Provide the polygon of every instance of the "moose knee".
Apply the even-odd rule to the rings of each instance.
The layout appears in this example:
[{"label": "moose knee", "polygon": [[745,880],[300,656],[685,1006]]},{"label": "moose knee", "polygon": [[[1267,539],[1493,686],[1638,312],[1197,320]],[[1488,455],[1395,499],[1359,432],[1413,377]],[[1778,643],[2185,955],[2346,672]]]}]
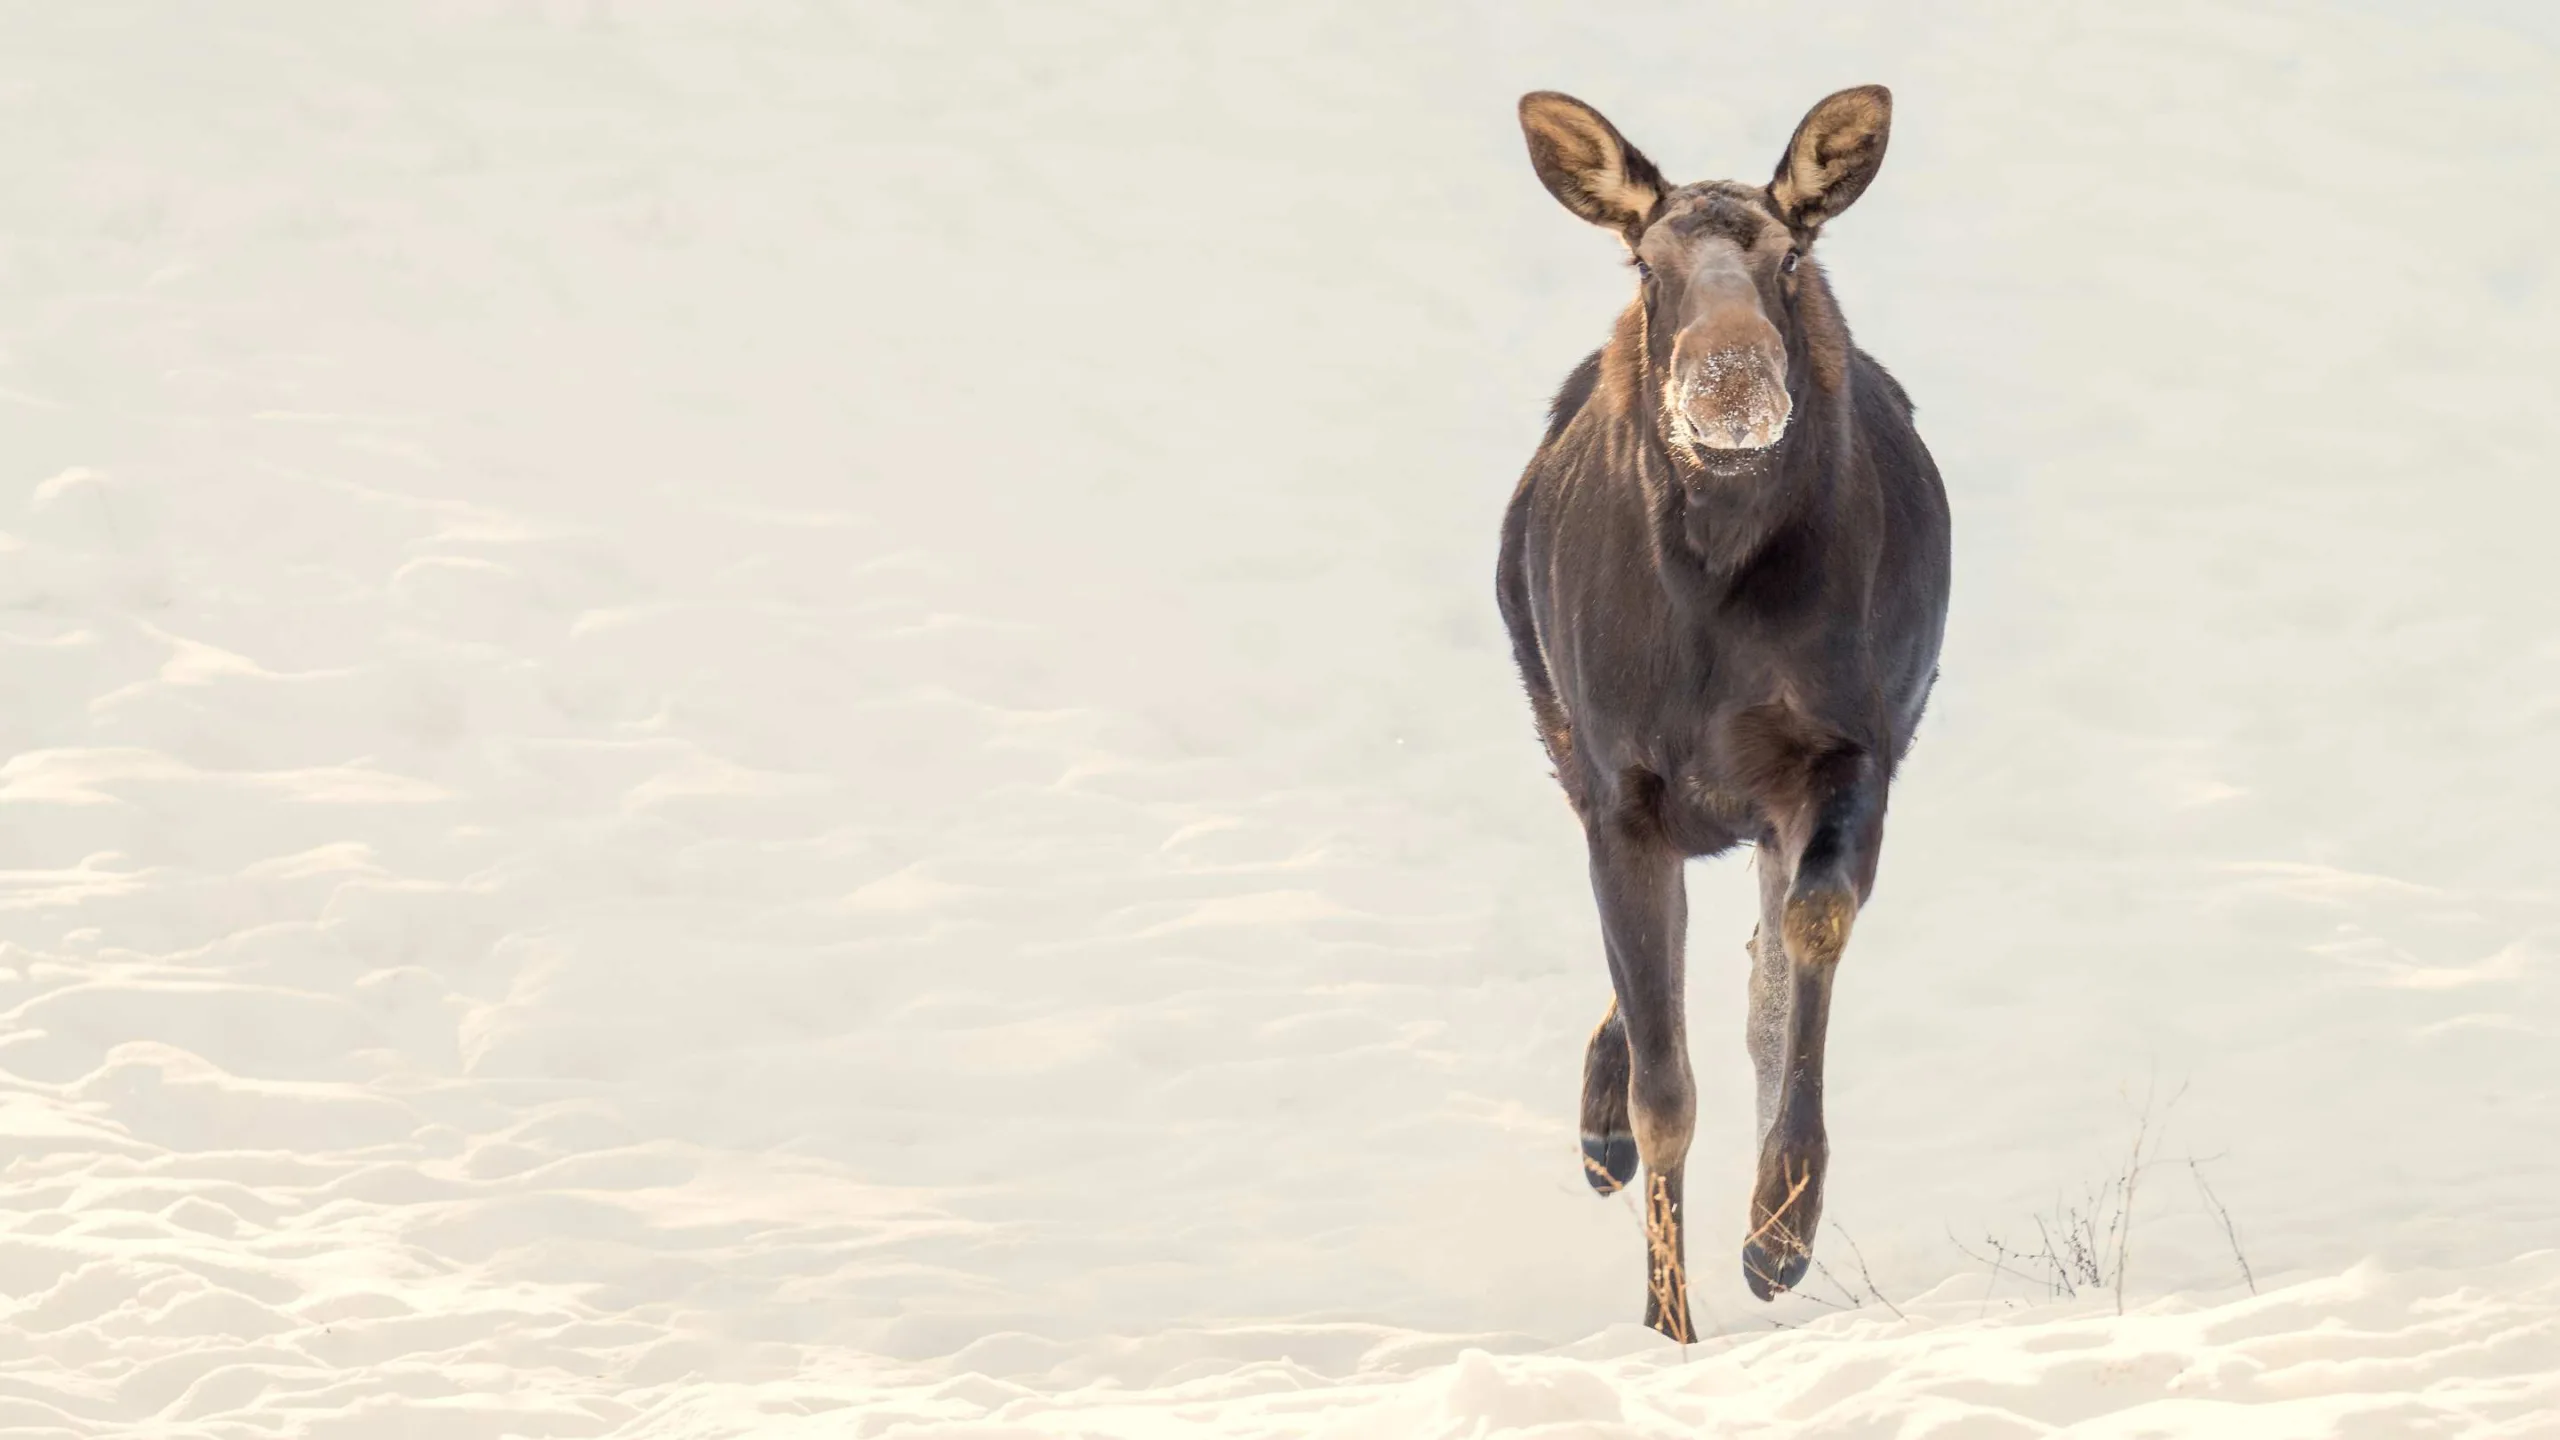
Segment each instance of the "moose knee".
[{"label": "moose knee", "polygon": [[1857,903],[1854,893],[1844,887],[1826,886],[1789,895],[1782,918],[1782,935],[1787,956],[1797,965],[1827,967],[1835,964],[1845,950],[1856,915]]}]

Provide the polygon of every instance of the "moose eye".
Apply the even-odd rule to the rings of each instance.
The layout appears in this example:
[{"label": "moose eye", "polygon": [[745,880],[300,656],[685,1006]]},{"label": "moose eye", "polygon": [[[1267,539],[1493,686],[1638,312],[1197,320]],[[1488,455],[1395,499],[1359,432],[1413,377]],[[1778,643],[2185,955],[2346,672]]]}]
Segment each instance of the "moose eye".
[{"label": "moose eye", "polygon": [[1783,273],[1794,273],[1798,267],[1799,257],[1798,252],[1791,250],[1786,253],[1781,262],[1780,268]]},{"label": "moose eye", "polygon": [[1633,267],[1641,280],[1649,281],[1652,277],[1652,272],[1648,263],[1639,257],[1632,261]]}]

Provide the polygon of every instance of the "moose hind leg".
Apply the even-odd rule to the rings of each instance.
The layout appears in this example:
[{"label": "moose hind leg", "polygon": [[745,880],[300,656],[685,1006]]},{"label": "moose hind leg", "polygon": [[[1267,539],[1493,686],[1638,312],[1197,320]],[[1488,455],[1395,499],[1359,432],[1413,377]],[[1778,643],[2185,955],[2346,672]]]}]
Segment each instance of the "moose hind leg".
[{"label": "moose hind leg", "polygon": [[1634,1179],[1640,1154],[1631,1126],[1629,1099],[1631,1063],[1624,1024],[1614,997],[1606,1014],[1590,1038],[1586,1052],[1580,1113],[1580,1139],[1585,1179],[1601,1195],[1614,1194]]},{"label": "moose hind leg", "polygon": [[1755,1139],[1764,1142],[1776,1118],[1784,1073],[1787,1023],[1791,1009],[1792,971],[1782,940],[1783,907],[1789,872],[1782,854],[1765,847],[1754,854],[1754,864],[1761,892],[1761,918],[1746,947],[1751,963],[1744,1041],[1755,1071]]}]

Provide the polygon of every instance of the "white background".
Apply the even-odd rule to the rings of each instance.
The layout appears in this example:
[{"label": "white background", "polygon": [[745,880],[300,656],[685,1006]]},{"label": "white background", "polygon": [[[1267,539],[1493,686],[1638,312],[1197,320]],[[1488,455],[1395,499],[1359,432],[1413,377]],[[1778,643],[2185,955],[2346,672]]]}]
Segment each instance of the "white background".
[{"label": "white background", "polygon": [[[1636,1222],[1582,1186],[1572,1132],[1582,1041],[1607,995],[1576,833],[1537,752],[1489,595],[1496,524],[1552,391],[1629,293],[1615,247],[1538,188],[1511,118],[1519,91],[1564,88],[1601,107],[1675,179],[1763,178],[1805,107],[1848,83],[1895,87],[1891,158],[1820,250],[1855,334],[1910,388],[1957,512],[1957,588],[1944,669],[1834,1008],[1828,1263],[1852,1235],[1884,1295],[1962,1294],[1954,1324],[2035,1300],[1964,1256],[2118,1174],[2148,1094],[2164,1162],[2144,1178],[2128,1293],[2176,1309],[2246,1293],[2183,1160],[2202,1159],[2263,1286],[2413,1287],[2524,1307],[2526,1342],[2553,1337],[2560,1161],[2555,381],[2553,28],[2530,6],[987,5],[8,6],[0,80],[0,1429],[12,1434],[693,1435],[1069,1424],[1041,1406],[1098,1378],[1160,1395],[1246,1373],[1443,1386],[1383,1434],[1549,1414],[1477,1393],[1556,1345],[1647,1367]],[[1753,890],[1740,855],[1692,867],[1693,1273],[1702,1325],[1732,1337],[1829,1313],[1750,1301],[1734,1264],[1751,1152],[1740,1005]],[[1561,1424],[1619,1425],[1572,1385],[1680,1386],[1677,1370],[1567,1370]],[[1215,1404],[1149,1425],[1303,1428]],[[2509,1374],[2493,1345],[2443,1373]]]}]

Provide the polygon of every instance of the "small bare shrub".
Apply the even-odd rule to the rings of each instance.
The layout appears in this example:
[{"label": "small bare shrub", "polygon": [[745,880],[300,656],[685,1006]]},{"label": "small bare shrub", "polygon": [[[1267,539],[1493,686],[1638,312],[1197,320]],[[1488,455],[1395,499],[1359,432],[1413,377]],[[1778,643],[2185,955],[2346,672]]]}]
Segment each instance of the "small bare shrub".
[{"label": "small bare shrub", "polygon": [[2034,1248],[2012,1246],[2002,1235],[1986,1235],[1980,1251],[1949,1235],[1960,1251],[1992,1272],[1983,1302],[1986,1306],[2004,1277],[2013,1276],[2053,1298],[2076,1298],[2091,1291],[2111,1294],[2118,1315],[2123,1313],[2141,1179],[2155,1166],[2164,1163],[2184,1164],[2208,1210],[2214,1215],[2251,1292],[2256,1293],[2254,1274],[2228,1210],[2210,1188],[2202,1168],[2212,1157],[2176,1156],[2164,1161],[2158,1152],[2167,1114],[2184,1094],[2184,1088],[2157,1108],[2148,1092],[2138,1113],[2126,1162],[2113,1176],[2033,1217],[2038,1242]]}]

